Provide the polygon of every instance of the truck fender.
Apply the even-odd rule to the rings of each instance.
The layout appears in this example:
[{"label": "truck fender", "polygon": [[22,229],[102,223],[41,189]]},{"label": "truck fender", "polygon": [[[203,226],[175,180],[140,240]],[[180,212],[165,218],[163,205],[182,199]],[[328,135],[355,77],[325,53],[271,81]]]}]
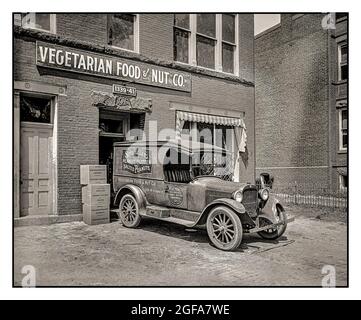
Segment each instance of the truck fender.
[{"label": "truck fender", "polygon": [[275,218],[277,213],[277,209],[278,207],[281,211],[285,212],[283,205],[280,202],[275,196],[271,195],[270,195],[265,206],[261,209],[260,216],[264,216],[271,219],[271,220],[275,222],[276,221]]},{"label": "truck fender", "polygon": [[226,198],[221,198],[212,202],[205,207],[197,221],[195,222],[194,226],[198,225],[203,225],[206,223],[209,212],[215,207],[221,205],[223,205],[227,207],[236,212],[236,213],[239,217],[242,223],[243,224],[247,224],[254,225],[254,223],[247,213],[243,204],[232,199]]},{"label": "truck fender", "polygon": [[120,203],[122,197],[127,194],[130,194],[134,196],[138,204],[139,208],[139,214],[144,215],[146,211],[147,201],[145,195],[143,191],[140,187],[133,185],[129,184],[124,186],[118,190],[114,199],[114,206],[118,207]]}]

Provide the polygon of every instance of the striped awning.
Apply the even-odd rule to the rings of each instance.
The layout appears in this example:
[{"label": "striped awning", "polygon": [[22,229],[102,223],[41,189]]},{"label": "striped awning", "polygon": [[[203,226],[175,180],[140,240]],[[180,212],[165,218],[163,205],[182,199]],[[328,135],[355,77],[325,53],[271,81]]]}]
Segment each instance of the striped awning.
[{"label": "striped awning", "polygon": [[244,128],[244,122],[242,118],[237,118],[220,116],[205,114],[186,112],[182,111],[178,111],[177,114],[177,119],[181,121],[185,121],[196,122],[213,124],[229,126],[240,127]]}]

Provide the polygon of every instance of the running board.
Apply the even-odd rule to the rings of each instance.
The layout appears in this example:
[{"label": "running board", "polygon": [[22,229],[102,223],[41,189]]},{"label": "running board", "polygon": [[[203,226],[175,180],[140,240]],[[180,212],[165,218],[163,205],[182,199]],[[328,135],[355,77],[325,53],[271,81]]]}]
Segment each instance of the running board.
[{"label": "running board", "polygon": [[[181,225],[188,227],[194,227],[198,218],[200,214],[195,212],[184,210],[169,208],[153,205],[148,205],[146,208],[146,214],[143,214],[143,216],[152,218],[173,223]],[[111,209],[110,212],[116,213],[119,217],[119,209]]]},{"label": "running board", "polygon": [[170,210],[167,208],[159,206],[153,205],[148,205],[146,208],[146,215],[150,217],[157,218],[169,218],[170,216]]},{"label": "running board", "polygon": [[148,205],[146,208],[146,212],[144,216],[153,218],[174,223],[190,227],[194,226],[200,215],[200,213],[191,211],[174,208],[170,208],[153,205]]}]

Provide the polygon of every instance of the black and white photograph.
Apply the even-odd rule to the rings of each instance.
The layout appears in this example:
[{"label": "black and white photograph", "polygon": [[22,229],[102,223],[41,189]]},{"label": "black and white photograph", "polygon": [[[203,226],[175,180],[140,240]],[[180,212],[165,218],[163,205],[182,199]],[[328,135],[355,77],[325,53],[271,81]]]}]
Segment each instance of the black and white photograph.
[{"label": "black and white photograph", "polygon": [[117,316],[124,320],[183,319],[238,319],[256,311],[255,303],[267,300],[355,300],[360,299],[361,280],[359,246],[359,194],[361,153],[358,147],[360,106],[357,82],[361,51],[358,34],[357,6],[348,1],[327,0],[306,4],[276,0],[257,0],[253,2],[205,0],[148,0],[88,2],[33,0],[29,2],[19,1],[4,4],[1,11],[1,96],[0,219],[0,300],[117,300]]},{"label": "black and white photograph", "polygon": [[145,13],[103,12],[83,13],[13,12],[13,287],[348,287],[348,44],[348,12],[303,13],[241,13],[233,12]]}]

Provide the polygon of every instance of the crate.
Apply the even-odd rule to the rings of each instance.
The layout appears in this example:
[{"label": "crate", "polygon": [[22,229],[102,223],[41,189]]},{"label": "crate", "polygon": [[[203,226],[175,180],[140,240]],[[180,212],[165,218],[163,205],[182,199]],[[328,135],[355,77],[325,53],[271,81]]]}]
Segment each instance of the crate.
[{"label": "crate", "polygon": [[94,196],[82,203],[82,205],[86,205],[91,206],[95,208],[100,209],[109,208],[110,206],[110,197],[106,196]]},{"label": "crate", "polygon": [[82,202],[83,204],[92,205],[97,205],[101,207],[109,206],[110,202],[110,185],[108,184],[88,184],[90,185],[82,186]]},{"label": "crate", "polygon": [[106,184],[107,180],[107,167],[104,165],[81,165],[80,168],[80,182],[82,185],[95,184]]},{"label": "crate", "polygon": [[107,208],[97,208],[93,206],[89,205],[83,204],[83,220],[86,224],[90,225],[94,225],[110,223],[110,212],[109,207]]}]

